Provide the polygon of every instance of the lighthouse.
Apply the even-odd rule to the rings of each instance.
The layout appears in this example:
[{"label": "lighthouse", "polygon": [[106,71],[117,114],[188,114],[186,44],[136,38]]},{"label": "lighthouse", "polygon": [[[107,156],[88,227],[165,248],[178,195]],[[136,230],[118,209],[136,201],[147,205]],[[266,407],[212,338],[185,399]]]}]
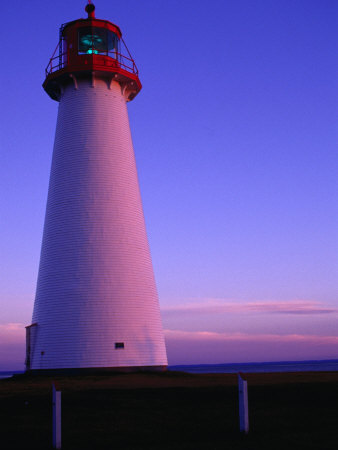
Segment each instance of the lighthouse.
[{"label": "lighthouse", "polygon": [[32,322],[26,329],[26,370],[33,373],[59,373],[103,371],[162,370],[168,366],[158,299],[145,225],[126,103],[134,99],[141,89],[137,67],[123,40],[120,28],[109,21],[95,18],[95,5],[89,2],[85,7],[88,18],[75,20],[61,26],[58,46],[47,67],[43,87],[47,94],[59,104],[38,277]]}]

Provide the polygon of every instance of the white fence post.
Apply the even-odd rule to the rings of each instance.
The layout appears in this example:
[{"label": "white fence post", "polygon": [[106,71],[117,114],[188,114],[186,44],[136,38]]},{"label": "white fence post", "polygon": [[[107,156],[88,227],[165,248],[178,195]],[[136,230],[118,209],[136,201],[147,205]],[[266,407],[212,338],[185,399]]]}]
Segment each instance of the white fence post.
[{"label": "white fence post", "polygon": [[55,386],[53,383],[53,448],[57,449],[61,449],[61,391],[57,391]]},{"label": "white fence post", "polygon": [[248,402],[248,398],[247,381],[243,379],[243,376],[240,372],[238,375],[239,401],[239,415],[240,431],[245,433],[246,434],[248,433],[249,429],[249,423]]}]

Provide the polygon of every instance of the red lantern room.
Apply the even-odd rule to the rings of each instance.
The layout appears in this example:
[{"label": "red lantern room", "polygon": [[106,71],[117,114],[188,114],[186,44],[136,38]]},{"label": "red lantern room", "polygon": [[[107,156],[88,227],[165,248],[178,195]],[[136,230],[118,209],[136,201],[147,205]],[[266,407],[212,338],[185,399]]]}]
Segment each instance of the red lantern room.
[{"label": "red lantern room", "polygon": [[142,88],[136,65],[127,47],[123,40],[120,28],[109,21],[95,19],[95,5],[89,2],[85,9],[88,14],[88,18],[69,22],[61,26],[59,42],[52,56],[46,69],[46,78],[43,84],[44,89],[52,99],[59,101],[62,90],[62,86],[68,83],[76,83],[79,78],[90,77],[94,86],[96,76],[106,79],[108,84],[113,81],[119,82],[125,93],[125,97],[129,101],[133,99]]}]

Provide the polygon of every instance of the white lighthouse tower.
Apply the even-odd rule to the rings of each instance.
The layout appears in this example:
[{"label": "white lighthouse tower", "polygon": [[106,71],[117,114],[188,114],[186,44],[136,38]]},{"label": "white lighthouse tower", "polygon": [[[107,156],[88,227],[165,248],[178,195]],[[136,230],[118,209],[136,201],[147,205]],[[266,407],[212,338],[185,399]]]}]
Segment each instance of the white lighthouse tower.
[{"label": "white lighthouse tower", "polygon": [[95,19],[95,6],[90,3],[85,7],[89,18],[76,20],[63,25],[60,30],[60,42],[48,65],[43,86],[50,97],[59,102],[59,106],[37,286],[32,323],[27,329],[26,371],[44,373],[110,370],[162,370],[168,366],[158,300],[144,220],[126,103],[134,98],[141,89],[137,68],[124,43],[119,27],[108,21]]}]

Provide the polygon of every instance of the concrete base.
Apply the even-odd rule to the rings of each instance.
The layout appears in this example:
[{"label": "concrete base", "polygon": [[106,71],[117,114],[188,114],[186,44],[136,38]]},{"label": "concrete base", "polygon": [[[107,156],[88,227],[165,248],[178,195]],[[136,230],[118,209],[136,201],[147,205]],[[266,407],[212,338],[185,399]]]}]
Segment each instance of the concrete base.
[{"label": "concrete base", "polygon": [[70,375],[106,375],[120,373],[150,372],[163,372],[167,370],[167,366],[132,366],[128,367],[105,367],[83,368],[73,368],[51,369],[40,369],[28,370],[24,373],[27,375],[48,376],[54,376],[61,375],[59,376]]}]

